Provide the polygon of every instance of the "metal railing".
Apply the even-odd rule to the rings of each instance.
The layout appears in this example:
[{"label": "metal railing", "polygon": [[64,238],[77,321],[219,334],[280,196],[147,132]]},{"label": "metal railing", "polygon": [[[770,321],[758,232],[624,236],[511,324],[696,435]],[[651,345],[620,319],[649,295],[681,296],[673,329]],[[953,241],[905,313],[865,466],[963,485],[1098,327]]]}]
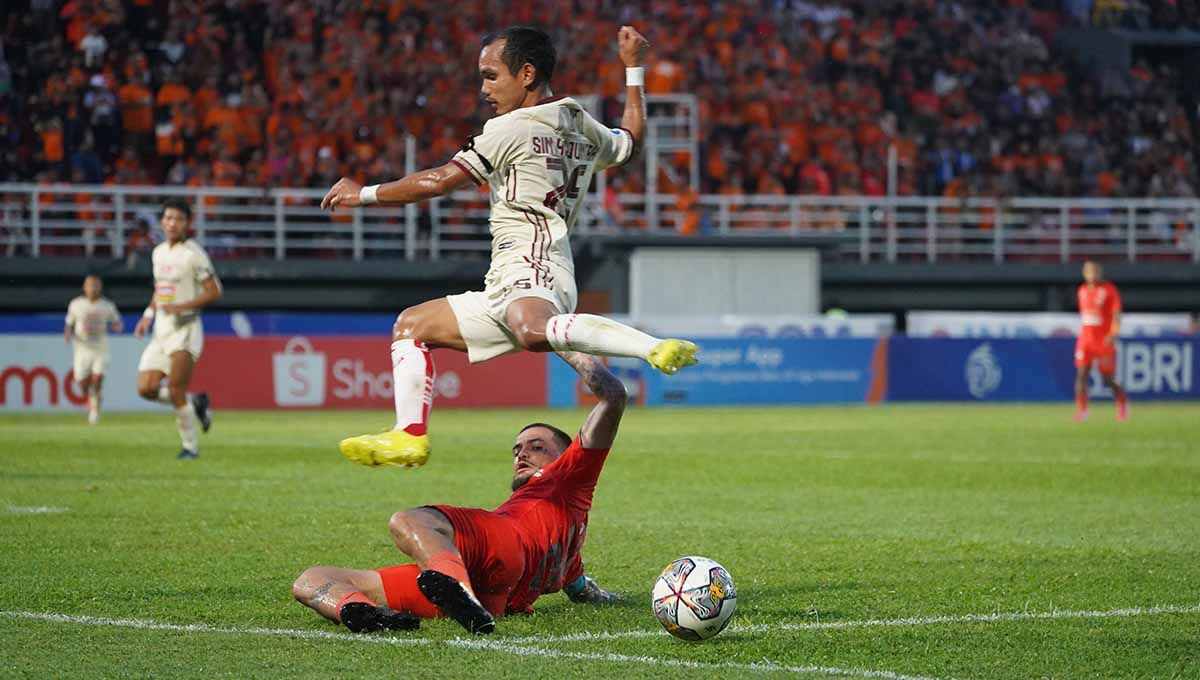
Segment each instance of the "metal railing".
[{"label": "metal railing", "polygon": [[[1145,199],[973,198],[959,200],[936,197],[840,197],[752,195],[699,195],[690,206],[670,194],[620,194],[607,204],[597,190],[586,197],[575,232],[582,236],[624,233],[677,234],[685,223],[697,224],[699,233],[712,235],[824,237],[831,241],[827,259],[868,262],[924,261],[1059,262],[1089,257],[1135,261],[1161,259],[1200,262],[1200,199]],[[0,254],[28,256],[82,255],[119,258],[145,239],[130,238],[141,222],[156,231],[160,203],[166,196],[184,196],[194,205],[193,225],[198,238],[214,258],[333,259],[398,258],[413,260],[487,256],[490,245],[487,193],[469,190],[412,207],[356,209],[332,214],[320,210],[321,189],[0,184]]]}]

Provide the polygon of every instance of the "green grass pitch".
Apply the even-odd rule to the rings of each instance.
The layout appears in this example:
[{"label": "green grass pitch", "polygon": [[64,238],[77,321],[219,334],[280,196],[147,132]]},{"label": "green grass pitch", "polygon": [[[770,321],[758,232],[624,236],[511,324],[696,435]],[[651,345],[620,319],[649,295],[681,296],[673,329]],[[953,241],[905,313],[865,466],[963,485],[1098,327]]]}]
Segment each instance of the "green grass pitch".
[{"label": "green grass pitch", "polygon": [[[385,529],[392,511],[433,502],[492,507],[507,498],[511,442],[520,424],[545,419],[573,432],[584,411],[436,411],[434,453],[425,468],[370,470],[345,462],[336,451],[337,439],[387,426],[385,412],[220,412],[199,461],[176,462],[178,443],[171,414],[108,415],[93,429],[79,415],[0,415],[0,677],[392,678],[741,677],[1117,678],[1200,677],[1200,405],[1134,404],[1132,422],[1114,423],[1110,403],[1099,403],[1086,424],[1070,423],[1071,405],[834,407],[750,409],[630,410],[599,484],[584,552],[589,574],[627,599],[604,610],[571,604],[561,593],[542,598],[533,616],[505,618],[492,637],[468,639],[451,621],[427,621],[420,633],[351,636],[290,599],[289,585],[304,567],[321,564],[366,568],[402,562]],[[728,567],[739,589],[735,625],[711,641],[692,645],[666,635],[650,613],[649,594],[654,578],[671,559],[688,554],[708,555]]]}]

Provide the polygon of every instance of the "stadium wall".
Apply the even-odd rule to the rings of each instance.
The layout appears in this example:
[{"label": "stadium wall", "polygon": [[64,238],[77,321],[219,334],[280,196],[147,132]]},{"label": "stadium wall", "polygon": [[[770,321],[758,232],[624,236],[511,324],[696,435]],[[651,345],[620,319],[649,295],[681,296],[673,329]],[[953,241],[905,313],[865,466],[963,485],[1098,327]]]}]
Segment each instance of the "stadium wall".
[{"label": "stadium wall", "polygon": [[[739,338],[699,339],[704,363],[673,377],[662,376],[639,361],[612,360],[613,370],[626,382],[636,403],[651,406],[691,406],[841,403],[897,401],[1066,401],[1072,399],[1073,340],[1061,338],[889,338]],[[392,408],[392,379],[384,336],[314,336],[280,335],[248,338],[209,336],[193,382],[193,390],[211,392],[216,408],[302,409],[307,408]],[[439,374],[435,384],[438,407],[526,407],[587,405],[591,398],[570,369],[553,355],[521,353],[471,366],[462,353],[438,350],[434,355]],[[70,348],[58,334],[0,334],[0,412],[81,410],[85,400],[73,381]],[[1118,346],[1118,377],[1135,400],[1200,399],[1200,340],[1193,337],[1123,339]],[[105,384],[105,408],[114,411],[152,410],[164,408],[138,399],[135,388],[136,367],[145,342],[123,335],[110,340],[112,359]],[[1095,379],[1090,387],[1094,398],[1108,396]]]}]

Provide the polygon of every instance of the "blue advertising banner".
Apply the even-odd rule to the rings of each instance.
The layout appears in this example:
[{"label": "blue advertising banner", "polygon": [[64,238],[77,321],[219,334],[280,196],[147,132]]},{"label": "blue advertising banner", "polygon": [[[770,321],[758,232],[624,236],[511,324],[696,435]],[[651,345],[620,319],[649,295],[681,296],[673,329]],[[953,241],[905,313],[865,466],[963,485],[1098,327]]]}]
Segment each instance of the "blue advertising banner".
[{"label": "blue advertising banner", "polygon": [[[883,381],[885,372],[872,370],[873,362],[886,348],[886,339],[740,339],[698,339],[700,363],[673,376],[662,375],[641,361],[609,360],[610,367],[626,384],[636,403],[651,405],[717,405],[864,402],[872,391],[872,379]],[[561,361],[552,360],[549,373],[549,400],[551,406],[572,406],[588,403],[589,397],[579,384],[576,374]],[[882,395],[881,383],[875,391]]]},{"label": "blue advertising banner", "polygon": [[[1058,401],[1073,399],[1075,370],[1073,359],[1075,340],[1070,338],[955,339],[893,337],[890,343],[887,399],[893,401]],[[1116,379],[1134,399],[1200,399],[1200,340],[1190,338],[1125,339],[1118,342]],[[1089,378],[1089,392],[1092,397],[1111,396],[1093,370]]]}]

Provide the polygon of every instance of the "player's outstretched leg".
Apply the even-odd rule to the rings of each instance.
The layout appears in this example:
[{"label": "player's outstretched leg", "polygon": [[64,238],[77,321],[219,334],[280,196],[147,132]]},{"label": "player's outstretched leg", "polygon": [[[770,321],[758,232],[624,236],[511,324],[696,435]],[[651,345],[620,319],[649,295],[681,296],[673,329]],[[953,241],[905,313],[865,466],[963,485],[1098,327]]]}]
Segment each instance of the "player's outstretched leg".
[{"label": "player's outstretched leg", "polygon": [[340,450],[345,457],[357,463],[370,466],[387,465],[409,467],[417,467],[425,464],[430,451],[427,422],[433,399],[434,367],[429,348],[422,342],[410,339],[402,339],[392,342],[391,353],[393,370],[394,402],[397,419],[395,428],[381,433],[364,435],[341,440]]},{"label": "player's outstretched leg", "polygon": [[[495,618],[475,594],[468,569],[457,546],[454,526],[443,512],[435,508],[419,508],[395,513],[389,521],[389,530],[398,549],[413,558],[422,570],[416,575],[416,585],[421,595],[447,616],[453,619],[471,633],[488,634],[495,630]],[[504,603],[493,601],[491,610],[500,615],[504,612]]]},{"label": "player's outstretched leg", "polygon": [[547,340],[555,351],[576,351],[596,355],[641,358],[664,373],[673,374],[685,367],[696,364],[697,345],[689,341],[680,339],[659,339],[631,327],[600,316],[588,314],[562,314],[553,316],[547,322],[545,332]]},{"label": "player's outstretched leg", "polygon": [[362,633],[389,630],[417,630],[421,624],[419,618],[411,613],[398,611],[374,602],[386,599],[380,591],[379,575],[372,571],[343,569],[331,567],[311,567],[303,572],[293,585],[292,592],[297,601],[314,610],[329,620],[344,625],[353,632]]},{"label": "player's outstretched leg", "polygon": [[426,462],[431,450],[427,428],[434,395],[435,368],[431,353],[433,348],[450,348],[465,351],[466,345],[458,328],[458,322],[448,301],[443,298],[405,309],[394,323],[391,353],[396,421],[394,428],[383,433],[363,435],[342,440],[339,447],[345,457],[357,463],[370,466],[391,466],[418,467]]}]

